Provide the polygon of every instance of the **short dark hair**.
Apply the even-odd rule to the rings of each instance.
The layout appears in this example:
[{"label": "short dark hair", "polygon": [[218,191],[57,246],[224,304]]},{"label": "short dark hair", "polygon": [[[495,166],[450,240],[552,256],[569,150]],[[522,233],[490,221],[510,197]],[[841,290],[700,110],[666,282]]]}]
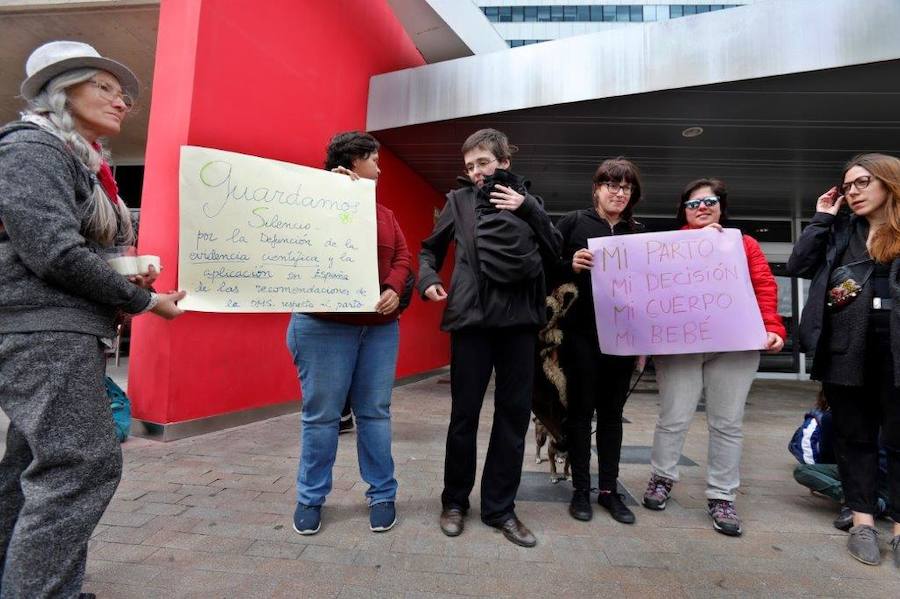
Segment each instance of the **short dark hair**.
[{"label": "short dark hair", "polygon": [[498,161],[509,160],[512,154],[519,150],[515,145],[510,144],[506,135],[498,130],[490,128],[486,128],[477,131],[469,136],[464,143],[461,150],[463,155],[474,149],[479,148],[489,151],[496,157]]},{"label": "short dark hair", "polygon": [[350,131],[336,134],[329,143],[325,163],[325,170],[331,170],[339,166],[351,169],[353,161],[357,159],[365,159],[378,150],[380,146],[379,142],[369,133],[357,131]]},{"label": "short dark hair", "polygon": [[632,192],[627,205],[620,215],[622,220],[633,224],[633,211],[635,206],[640,200],[642,196],[641,175],[637,165],[623,157],[618,157],[605,160],[599,165],[592,178],[592,199],[598,187],[607,182],[617,183],[624,180],[632,186]]},{"label": "short dark hair", "polygon": [[676,218],[678,226],[682,227],[687,224],[685,203],[696,190],[702,187],[710,187],[714,195],[718,196],[721,215],[719,221],[723,226],[727,220],[727,197],[728,193],[725,184],[721,180],[713,178],[702,178],[693,181],[687,184],[682,193],[677,209]]}]

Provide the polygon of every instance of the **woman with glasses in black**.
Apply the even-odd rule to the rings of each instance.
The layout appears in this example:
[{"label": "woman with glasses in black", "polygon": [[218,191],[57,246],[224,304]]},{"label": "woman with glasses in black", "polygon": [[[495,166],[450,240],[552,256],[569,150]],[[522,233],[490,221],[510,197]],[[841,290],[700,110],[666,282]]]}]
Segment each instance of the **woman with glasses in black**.
[{"label": "woman with glasses in black", "polygon": [[[833,414],[836,457],[846,503],[853,513],[847,549],[854,558],[870,566],[880,563],[881,557],[874,517],[877,512],[877,487],[879,464],[879,438],[887,456],[888,516],[894,521],[891,544],[895,566],[900,567],[900,395],[897,390],[900,379],[900,239],[900,158],[881,154],[866,154],[855,157],[845,166],[840,187],[834,187],[818,198],[814,216],[795,245],[787,266],[792,275],[812,279],[800,326],[801,350],[814,353],[811,377],[823,382],[823,390]],[[845,203],[851,211],[840,210]]]},{"label": "woman with glasses in black", "polygon": [[636,518],[616,491],[623,431],[621,419],[636,358],[604,355],[599,348],[593,305],[590,271],[593,265],[593,253],[586,247],[589,238],[638,233],[643,231],[643,226],[632,218],[633,210],[641,197],[640,173],[636,165],[622,157],[607,160],[600,164],[593,177],[592,206],[566,214],[556,225],[563,237],[563,253],[558,275],[562,282],[576,282],[578,297],[562,322],[563,342],[560,351],[560,361],[567,380],[568,414],[566,425],[574,491],[569,510],[570,515],[577,520],[589,521],[593,514],[590,498],[590,460],[592,415],[597,412],[596,442],[599,464],[599,504],[609,511],[613,518],[622,523],[633,524]]},{"label": "woman with glasses in black", "polygon": [[[673,485],[678,479],[678,465],[687,434],[701,396],[705,396],[709,435],[706,496],[708,511],[716,531],[729,536],[742,535],[742,526],[734,505],[740,482],[739,468],[742,450],[742,426],[745,402],[759,365],[759,350],[654,356],[654,360],[660,399],[660,407],[651,454],[651,476],[643,500],[644,507],[654,510],[664,510]],[[786,332],[777,310],[777,284],[765,256],[756,240],[744,234],[743,241],[750,278],[767,335],[766,350],[778,353],[783,346]],[[682,229],[714,228],[721,231],[727,216],[727,188],[718,179],[700,179],[687,184],[679,201],[676,218]]]}]

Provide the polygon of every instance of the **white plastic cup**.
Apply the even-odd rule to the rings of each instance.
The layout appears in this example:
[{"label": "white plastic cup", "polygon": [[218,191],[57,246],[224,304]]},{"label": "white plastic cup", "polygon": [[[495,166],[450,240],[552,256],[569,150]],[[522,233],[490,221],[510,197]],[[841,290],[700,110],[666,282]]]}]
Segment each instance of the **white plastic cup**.
[{"label": "white plastic cup", "polygon": [[151,266],[153,266],[157,272],[161,272],[161,261],[159,256],[153,255],[139,255],[137,258],[137,267],[140,274],[145,274],[149,272]]},{"label": "white plastic cup", "polygon": [[140,272],[138,265],[138,258],[134,256],[119,256],[107,260],[109,264],[115,271],[124,276],[132,276],[140,274]]}]

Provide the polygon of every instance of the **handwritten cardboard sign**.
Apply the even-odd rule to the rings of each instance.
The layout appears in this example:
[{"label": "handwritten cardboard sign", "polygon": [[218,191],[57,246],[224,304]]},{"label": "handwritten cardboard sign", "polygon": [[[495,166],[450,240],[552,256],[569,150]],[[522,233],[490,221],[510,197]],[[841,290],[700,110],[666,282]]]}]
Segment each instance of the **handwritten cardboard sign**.
[{"label": "handwritten cardboard sign", "polygon": [[283,162],[207,148],[184,146],[181,150],[180,177],[180,211],[179,288],[187,290],[189,295],[178,305],[188,310],[212,312],[372,312],[379,297],[377,257],[377,232],[374,182]]},{"label": "handwritten cardboard sign", "polygon": [[761,349],[765,346],[766,334],[751,282],[740,230],[727,229],[723,232],[702,229],[596,238],[587,241],[594,254],[594,264],[591,273],[595,315],[601,351],[611,355],[654,355],[733,351]]}]

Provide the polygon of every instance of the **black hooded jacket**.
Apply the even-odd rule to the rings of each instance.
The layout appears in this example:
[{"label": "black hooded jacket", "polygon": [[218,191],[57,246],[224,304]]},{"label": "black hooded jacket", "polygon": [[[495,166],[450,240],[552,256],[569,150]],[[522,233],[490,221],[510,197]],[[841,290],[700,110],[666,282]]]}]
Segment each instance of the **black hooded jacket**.
[{"label": "black hooded jacket", "polygon": [[[546,322],[545,305],[546,288],[543,267],[533,275],[514,282],[501,282],[487,275],[479,260],[478,245],[487,243],[510,256],[520,254],[523,261],[532,262],[526,237],[532,235],[543,264],[554,264],[558,259],[561,237],[544,210],[542,200],[528,192],[528,182],[515,175],[514,188],[526,198],[516,211],[507,211],[520,221],[508,220],[509,214],[500,215],[506,222],[486,222],[497,215],[479,194],[478,188],[466,178],[459,178],[461,188],[448,192],[446,203],[431,235],[423,241],[419,257],[419,290],[423,298],[426,290],[435,283],[445,286],[439,274],[451,242],[455,242],[455,262],[441,329],[449,332],[467,327],[494,328],[517,326],[541,326]],[[497,259],[493,266],[498,269],[504,260]],[[531,267],[525,267],[523,274],[531,273]],[[508,261],[510,269],[516,269],[516,264]],[[482,237],[476,240],[477,229]]]}]

